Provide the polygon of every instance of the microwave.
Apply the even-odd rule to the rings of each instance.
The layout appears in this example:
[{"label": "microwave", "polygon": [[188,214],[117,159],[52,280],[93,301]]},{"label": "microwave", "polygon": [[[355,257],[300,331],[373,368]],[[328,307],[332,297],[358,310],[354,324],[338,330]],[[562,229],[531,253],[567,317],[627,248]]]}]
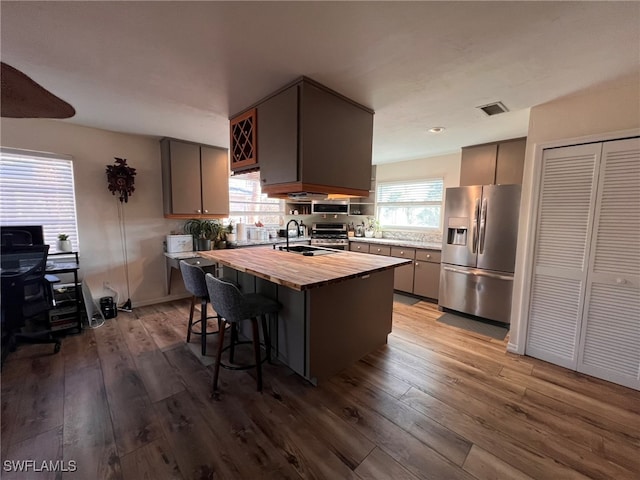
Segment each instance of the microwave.
[{"label": "microwave", "polygon": [[314,200],[311,205],[312,214],[345,214],[345,215],[349,213],[349,204],[348,200]]}]

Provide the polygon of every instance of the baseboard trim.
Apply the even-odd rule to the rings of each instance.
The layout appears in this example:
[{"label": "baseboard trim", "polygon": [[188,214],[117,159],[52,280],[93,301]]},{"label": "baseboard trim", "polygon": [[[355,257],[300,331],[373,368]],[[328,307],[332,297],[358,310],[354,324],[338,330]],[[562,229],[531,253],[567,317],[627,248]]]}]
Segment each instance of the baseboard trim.
[{"label": "baseboard trim", "polygon": [[513,343],[509,342],[506,348],[507,352],[513,353],[516,354],[521,355],[524,353],[519,352],[518,349],[518,345]]},{"label": "baseboard trim", "polygon": [[153,299],[146,300],[139,302],[133,302],[133,308],[142,307],[153,305],[161,303],[165,303],[170,301],[179,300],[192,297],[189,293],[182,293],[180,294],[175,294]]}]

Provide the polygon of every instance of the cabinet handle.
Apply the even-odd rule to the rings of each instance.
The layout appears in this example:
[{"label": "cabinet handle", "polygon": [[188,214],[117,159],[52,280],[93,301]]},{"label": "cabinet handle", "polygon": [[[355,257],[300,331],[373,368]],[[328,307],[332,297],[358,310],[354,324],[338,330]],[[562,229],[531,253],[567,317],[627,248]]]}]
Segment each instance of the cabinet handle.
[{"label": "cabinet handle", "polygon": [[379,248],[377,248],[377,252],[380,252],[382,250]]},{"label": "cabinet handle", "polygon": [[416,261],[415,266],[419,266],[419,263],[417,262]]},{"label": "cabinet handle", "polygon": [[400,255],[404,255],[404,251],[402,251],[401,250]]},{"label": "cabinet handle", "polygon": [[428,254],[426,256],[427,259],[431,258],[431,256],[432,255]]},{"label": "cabinet handle", "polygon": [[209,213],[208,210],[204,210],[204,213]]},{"label": "cabinet handle", "polygon": [[201,210],[199,209],[196,210],[197,213],[201,213]]},{"label": "cabinet handle", "polygon": [[267,179],[265,178],[264,177],[261,181],[263,182],[261,183],[266,183]]}]

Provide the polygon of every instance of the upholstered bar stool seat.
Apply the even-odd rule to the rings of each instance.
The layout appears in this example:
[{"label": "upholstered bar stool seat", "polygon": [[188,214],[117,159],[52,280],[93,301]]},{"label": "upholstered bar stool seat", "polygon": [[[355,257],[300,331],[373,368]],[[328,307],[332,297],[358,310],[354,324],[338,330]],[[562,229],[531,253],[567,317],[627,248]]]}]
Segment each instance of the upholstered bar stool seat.
[{"label": "upholstered bar stool seat", "polygon": [[[207,335],[217,334],[217,331],[207,332],[207,319],[217,319],[220,326],[220,319],[219,315],[207,316],[207,304],[210,303],[205,276],[205,272],[200,266],[191,264],[183,260],[179,263],[185,287],[192,296],[191,300],[189,320],[187,332],[187,343],[189,343],[191,338],[192,333],[201,336],[201,352],[203,356],[206,355],[206,339]],[[196,300],[200,300],[200,307],[201,313],[200,320],[194,321],[194,312]],[[194,330],[195,325],[199,325],[199,330]]]},{"label": "upholstered bar stool seat", "polygon": [[214,369],[213,388],[215,392],[218,387],[219,370],[221,365],[222,353],[225,349],[230,349],[230,362],[233,363],[233,350],[237,342],[237,325],[243,321],[250,321],[252,329],[252,339],[255,365],[243,367],[248,368],[255,366],[256,370],[258,391],[262,391],[262,378],[259,328],[257,318],[261,317],[267,359],[270,359],[270,342],[266,317],[269,314],[275,313],[280,309],[280,305],[277,301],[260,294],[254,293],[244,294],[232,283],[217,278],[210,274],[206,274],[206,282],[212,306],[221,317],[222,322],[231,324],[232,336],[230,346],[224,349],[224,342],[225,328],[219,328],[218,346]]}]

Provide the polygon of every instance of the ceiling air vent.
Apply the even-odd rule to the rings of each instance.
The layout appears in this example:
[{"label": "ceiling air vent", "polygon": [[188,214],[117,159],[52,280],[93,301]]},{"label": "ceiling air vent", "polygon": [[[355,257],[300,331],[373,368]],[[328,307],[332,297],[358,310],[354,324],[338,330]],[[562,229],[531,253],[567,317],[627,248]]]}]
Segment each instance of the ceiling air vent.
[{"label": "ceiling air vent", "polygon": [[491,116],[503,113],[509,110],[500,102],[495,102],[493,103],[482,106],[476,107],[483,111],[487,116]]}]

